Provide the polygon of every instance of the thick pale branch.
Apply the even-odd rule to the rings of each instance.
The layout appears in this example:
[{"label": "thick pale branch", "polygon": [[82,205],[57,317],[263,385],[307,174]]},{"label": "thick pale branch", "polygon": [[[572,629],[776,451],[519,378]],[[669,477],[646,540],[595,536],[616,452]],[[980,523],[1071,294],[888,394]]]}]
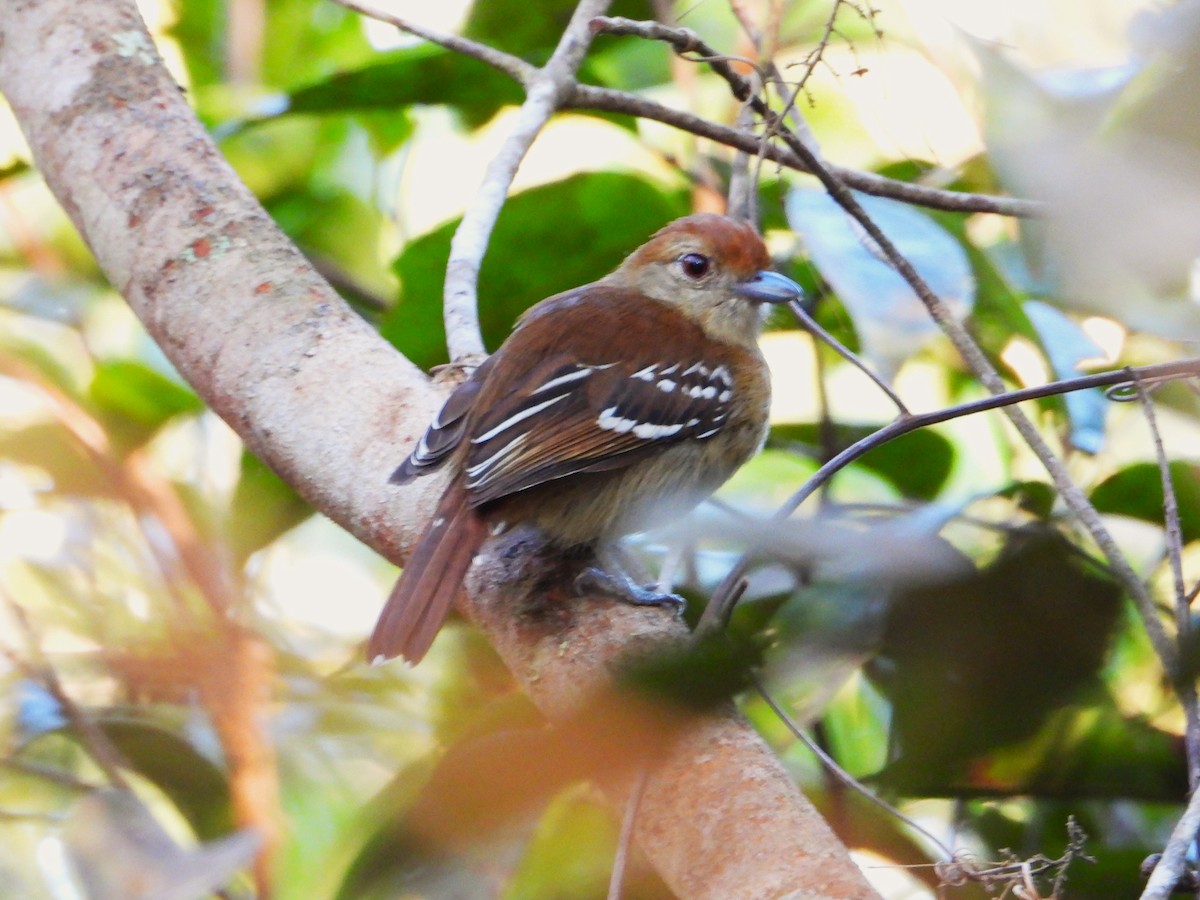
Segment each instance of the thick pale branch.
[{"label": "thick pale branch", "polygon": [[[422,373],[400,356],[341,301],[279,230],[227,164],[167,74],[130,0],[0,0],[0,86],[20,122],[40,170],[110,278],[186,379],[250,446],[316,506],[380,552],[399,562],[429,513],[439,482],[425,478],[403,491],[386,486],[387,475],[418,435],[440,398]],[[710,874],[716,884],[754,885],[770,878],[810,897],[868,897],[874,894],[756,735],[731,715],[720,717],[663,755],[661,787],[649,789],[641,807],[645,821],[678,833],[660,851],[657,828],[642,842],[650,859],[685,893],[690,871]],[[647,615],[598,603],[582,604],[587,613],[548,642],[544,631],[519,628],[510,597],[489,578],[486,554],[463,608],[483,625],[527,689],[552,716],[567,705],[577,682],[604,680],[621,650],[646,635]],[[754,856],[759,845],[770,846],[772,856]],[[804,831],[791,827],[798,821],[817,823]],[[660,623],[655,633],[681,626]]]}]

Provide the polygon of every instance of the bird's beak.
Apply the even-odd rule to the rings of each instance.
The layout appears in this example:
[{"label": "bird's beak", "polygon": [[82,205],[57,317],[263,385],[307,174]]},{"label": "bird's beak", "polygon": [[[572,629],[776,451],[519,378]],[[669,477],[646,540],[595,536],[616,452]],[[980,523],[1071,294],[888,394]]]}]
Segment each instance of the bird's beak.
[{"label": "bird's beak", "polygon": [[802,288],[792,280],[776,272],[764,270],[758,272],[750,278],[737,284],[734,289],[739,295],[753,301],[777,304],[803,300],[805,296]]}]

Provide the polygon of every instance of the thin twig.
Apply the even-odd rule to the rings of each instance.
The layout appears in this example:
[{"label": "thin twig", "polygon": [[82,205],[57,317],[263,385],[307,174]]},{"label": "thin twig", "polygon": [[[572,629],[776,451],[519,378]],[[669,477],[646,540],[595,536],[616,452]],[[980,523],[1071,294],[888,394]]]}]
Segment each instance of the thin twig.
[{"label": "thin twig", "polygon": [[581,0],[549,61],[526,85],[527,95],[511,133],[487,166],[482,184],[464,213],[452,239],[444,289],[444,315],[449,355],[455,362],[485,353],[479,326],[477,297],[478,274],[495,224],[517,170],[528,150],[551,116],[560,109],[576,83],[574,76],[593,38],[588,22],[608,8],[611,0]]},{"label": "thin twig", "polygon": [[946,860],[953,860],[954,854],[938,838],[900,810],[869,790],[841,766],[815,741],[798,724],[771,696],[757,674],[752,672],[750,678],[756,691],[768,705],[776,716],[805,747],[816,756],[821,765],[838,781],[930,841],[943,855]]},{"label": "thin twig", "polygon": [[648,769],[643,765],[636,774],[627,798],[611,872],[607,900],[619,900],[622,895],[624,877],[628,865],[629,853],[632,845],[637,816],[648,777]]},{"label": "thin twig", "polygon": [[1200,791],[1194,791],[1184,812],[1174,828],[1161,857],[1158,861],[1139,900],[1168,900],[1188,870],[1187,855],[1200,828]]},{"label": "thin twig", "polygon": [[786,305],[803,327],[830,347],[840,356],[867,376],[896,406],[901,417],[909,416],[910,412],[896,392],[864,363],[860,357],[852,352],[813,319],[799,301],[792,301]]},{"label": "thin twig", "polygon": [[385,23],[444,48],[476,59],[508,75],[522,84],[528,84],[535,76],[538,71],[536,67],[517,57],[486,45],[454,34],[442,32],[353,0],[332,0],[337,4],[372,19]]},{"label": "thin twig", "polygon": [[[1190,607],[1184,575],[1182,557],[1183,539],[1177,497],[1169,464],[1158,425],[1154,403],[1142,380],[1134,373],[1133,383],[1152,438],[1163,494],[1164,520],[1168,556],[1173,575],[1176,640],[1180,653],[1184,651],[1190,629]],[[1194,793],[1200,785],[1200,713],[1194,679],[1177,679],[1176,689],[1185,713],[1185,742],[1189,788]]]},{"label": "thin twig", "polygon": [[[1130,384],[1135,372],[1144,382],[1196,377],[1200,376],[1200,357],[1180,361],[1134,368],[1125,368],[995,395],[944,409],[899,418],[846,448],[820,467],[775,513],[775,520],[786,519],[809,497],[839,471],[879,446],[918,429],[976,413],[1003,408],[1018,403],[1090,388]],[[751,559],[747,553],[730,571],[701,616],[697,631],[702,632],[723,627],[732,609],[727,597],[745,573]]]},{"label": "thin twig", "polygon": [[[561,108],[623,113],[663,123],[678,129],[751,154],[758,153],[763,141],[753,132],[729,127],[658,103],[631,93],[592,85],[575,84],[561,103]],[[893,179],[874,173],[830,165],[831,170],[849,186],[865,193],[950,212],[987,213],[1018,217],[1035,217],[1045,214],[1045,203],[1026,199],[952,191]],[[338,4],[444,47],[480,60],[526,86],[539,70],[520,58],[456,35],[446,34],[372,8],[354,0],[333,0]],[[761,149],[765,158],[791,169],[807,172],[806,164],[786,147],[769,145]]]}]

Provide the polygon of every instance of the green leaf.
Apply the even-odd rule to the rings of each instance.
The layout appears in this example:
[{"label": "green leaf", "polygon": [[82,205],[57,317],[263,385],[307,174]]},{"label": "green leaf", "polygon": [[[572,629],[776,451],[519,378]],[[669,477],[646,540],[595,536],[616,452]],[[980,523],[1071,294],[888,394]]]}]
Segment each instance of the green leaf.
[{"label": "green leaf", "polygon": [[[476,0],[463,28],[463,35],[540,65],[548,59],[557,45],[577,5],[573,0]],[[609,11],[610,15],[641,19],[653,18],[651,6],[646,0],[617,0]],[[620,40],[644,44],[653,43],[634,38],[624,38]]]},{"label": "green leaf", "polygon": [[314,511],[293,489],[252,453],[244,450],[241,461],[241,471],[230,509],[226,530],[229,546],[239,569],[248,557],[309,517]]},{"label": "green leaf", "polygon": [[[930,500],[935,498],[951,474],[955,456],[953,445],[945,437],[930,429],[922,429],[888,442],[871,451],[854,464],[868,469],[886,480],[905,496],[913,499]],[[779,447],[797,443],[814,448],[821,446],[822,430],[819,425],[782,425],[771,429],[770,445]],[[826,449],[831,455],[874,433],[877,429],[859,426],[837,425],[833,429],[832,445]]]},{"label": "green leaf", "polygon": [[233,831],[233,819],[228,782],[224,772],[183,737],[165,728],[145,722],[129,719],[107,718],[98,723],[135,772],[153,783],[168,796],[202,841],[215,839]]},{"label": "green leaf", "polygon": [[[686,199],[680,193],[667,194],[651,183],[632,175],[599,173],[577,175],[560,182],[538,187],[512,197],[502,211],[479,275],[480,320],[487,344],[494,349],[507,336],[518,315],[538,300],[603,277],[662,224],[687,213]],[[381,333],[419,366],[430,367],[447,361],[442,320],[442,289],[451,238],[458,224],[457,219],[410,243],[394,265],[402,283],[402,301],[381,321]]]},{"label": "green leaf", "polygon": [[141,433],[142,440],[147,438],[167,421],[176,416],[201,412],[205,405],[190,389],[144,364],[131,360],[107,360],[98,362],[89,391],[90,398],[100,411]]},{"label": "green leaf", "polygon": [[[1164,497],[1159,466],[1153,463],[1138,463],[1125,468],[1096,487],[1089,498],[1100,512],[1121,515],[1161,525],[1164,521]],[[1200,466],[1178,460],[1168,465],[1179,509],[1180,525],[1185,543],[1200,538]]]},{"label": "green leaf", "polygon": [[1121,611],[1121,593],[1113,581],[1097,572],[1059,533],[1051,532],[1017,534],[993,563],[969,579],[906,591],[889,608],[879,660],[869,669],[876,683],[893,704],[892,735],[900,756],[889,769],[889,777],[917,792],[947,790],[947,785],[967,779],[979,758],[1032,736],[1054,711],[1079,699],[1085,687],[1096,688]]},{"label": "green leaf", "polygon": [[354,70],[343,72],[295,91],[290,95],[288,113],[342,113],[367,110],[394,110],[410,105],[447,105],[456,109],[470,126],[476,127],[488,121],[501,106],[521,103],[523,88],[506,75],[475,59],[428,44],[385,53],[376,61]]}]

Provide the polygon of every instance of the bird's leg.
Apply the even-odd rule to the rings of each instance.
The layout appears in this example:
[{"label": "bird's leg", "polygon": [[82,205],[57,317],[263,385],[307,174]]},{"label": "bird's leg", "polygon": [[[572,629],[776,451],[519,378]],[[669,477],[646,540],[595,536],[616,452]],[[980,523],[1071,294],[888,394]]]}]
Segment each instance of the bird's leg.
[{"label": "bird's leg", "polygon": [[654,584],[641,584],[629,573],[632,568],[642,577],[646,574],[638,562],[629,554],[616,545],[596,551],[597,565],[587,567],[575,579],[575,587],[580,594],[597,593],[612,597],[634,605],[668,607],[673,609],[677,617],[682,615],[687,601],[677,594],[659,591]]}]

